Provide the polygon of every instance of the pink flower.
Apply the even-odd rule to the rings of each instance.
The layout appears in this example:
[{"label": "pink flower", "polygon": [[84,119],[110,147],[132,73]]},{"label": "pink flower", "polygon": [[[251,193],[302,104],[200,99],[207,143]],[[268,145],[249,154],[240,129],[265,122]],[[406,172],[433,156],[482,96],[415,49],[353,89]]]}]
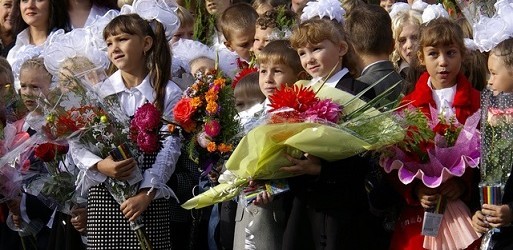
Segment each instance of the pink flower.
[{"label": "pink flower", "polygon": [[142,130],[149,131],[157,130],[160,124],[161,115],[157,108],[152,104],[151,103],[147,103],[139,107],[135,113],[133,118],[132,123],[140,129]]},{"label": "pink flower", "polygon": [[207,122],[206,121],[204,128],[205,128],[205,132],[209,137],[213,138],[219,135],[221,128],[220,123],[216,120],[211,120]]},{"label": "pink flower", "polygon": [[151,153],[156,152],[159,148],[160,147],[159,138],[157,134],[143,132],[141,130],[137,136],[137,144],[140,150],[144,152],[145,153]]},{"label": "pink flower", "polygon": [[341,106],[333,102],[329,99],[327,99],[318,102],[314,104],[305,112],[307,119],[321,119],[326,120],[333,123],[338,123],[341,113]]}]

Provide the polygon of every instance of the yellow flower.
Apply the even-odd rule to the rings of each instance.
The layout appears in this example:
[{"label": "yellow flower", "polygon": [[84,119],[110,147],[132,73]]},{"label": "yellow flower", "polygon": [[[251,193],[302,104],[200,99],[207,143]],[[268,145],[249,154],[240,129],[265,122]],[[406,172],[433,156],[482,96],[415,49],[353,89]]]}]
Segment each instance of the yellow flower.
[{"label": "yellow flower", "polygon": [[212,153],[212,152],[216,151],[217,148],[215,142],[209,142],[207,146],[207,151]]},{"label": "yellow flower", "polygon": [[47,122],[52,123],[55,121],[55,115],[53,114],[49,114],[46,118]]},{"label": "yellow flower", "polygon": [[195,97],[191,99],[191,106],[195,108],[199,107],[200,105],[201,107],[202,102],[200,97]]},{"label": "yellow flower", "polygon": [[208,103],[207,104],[206,111],[211,114],[213,114],[217,112],[218,108],[218,104],[214,102],[210,102]]}]

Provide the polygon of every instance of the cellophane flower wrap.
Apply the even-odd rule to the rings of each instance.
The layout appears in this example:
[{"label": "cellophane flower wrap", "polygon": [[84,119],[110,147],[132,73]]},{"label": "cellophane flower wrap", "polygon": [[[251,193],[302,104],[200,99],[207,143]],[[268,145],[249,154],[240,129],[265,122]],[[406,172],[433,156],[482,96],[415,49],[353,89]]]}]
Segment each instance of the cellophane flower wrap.
[{"label": "cellophane flower wrap", "polygon": [[320,82],[311,87],[304,87],[301,81],[290,87],[285,87],[278,90],[269,98],[271,111],[264,123],[253,128],[239,143],[225,165],[227,169],[219,178],[220,184],[193,198],[181,206],[187,209],[198,208],[228,200],[238,195],[243,187],[247,186],[250,180],[264,180],[288,178],[294,175],[278,170],[282,167],[291,165],[284,155],[289,154],[295,157],[301,157],[304,152],[321,158],[328,161],[334,161],[353,156],[368,150],[372,150],[401,141],[404,135],[404,130],[392,118],[390,113],[382,113],[372,107],[371,103],[366,103],[356,96],[334,88],[324,87]]},{"label": "cellophane flower wrap", "polygon": [[[200,164],[200,167],[203,171],[208,172],[215,167],[222,158],[226,158],[233,150],[234,146],[237,142],[236,136],[240,130],[240,126],[238,122],[235,118],[237,114],[235,107],[235,100],[233,94],[233,90],[221,73],[215,70],[212,70],[205,73],[199,72],[195,75],[196,79],[192,86],[186,89],[182,97],[175,106],[173,110],[174,116],[174,120],[183,130],[189,140],[188,146],[189,157],[194,161]],[[197,140],[205,140],[207,145],[201,146]]]},{"label": "cellophane flower wrap", "polygon": [[[47,137],[56,141],[73,141],[81,145],[94,154],[105,158],[110,155],[116,160],[127,159],[131,157],[135,158],[138,163],[142,161],[142,154],[139,153],[137,145],[130,140],[130,118],[125,115],[118,101],[116,96],[101,97],[101,85],[107,80],[103,68],[94,68],[75,75],[69,75],[60,81],[60,88],[53,93],[53,98],[47,100],[46,106],[49,107],[46,112],[47,122],[43,129]],[[105,187],[116,201],[121,204],[127,199],[137,194],[142,175],[141,170],[137,169],[132,175],[130,179],[125,181],[118,180],[108,177],[104,183]],[[140,215],[137,220],[130,223],[130,227],[134,230],[143,249],[151,249],[151,245],[147,236],[144,231],[144,226]],[[77,178],[77,186],[81,186],[84,169]]]},{"label": "cellophane flower wrap", "polygon": [[[464,124],[459,123],[452,109],[445,109],[439,114],[438,110],[430,108],[431,117],[427,117],[423,112],[411,105],[397,112],[399,118],[408,129],[404,140],[392,146],[381,151],[380,164],[388,174],[397,169],[397,175],[400,181],[406,185],[411,183],[417,178],[427,187],[435,189],[450,178],[463,176],[467,168],[474,168],[478,166],[480,158],[480,146],[481,134],[478,128],[480,117],[479,111],[468,117]],[[480,236],[472,229],[470,210],[460,199],[453,201],[448,201],[443,214],[443,219],[438,232],[439,237],[424,236],[423,247],[429,249],[442,249],[446,246],[450,249],[465,249]]]},{"label": "cellophane flower wrap", "polygon": [[[480,187],[482,204],[489,204],[498,205],[502,204],[502,198],[507,180],[510,178],[511,170],[513,163],[513,95],[506,93],[501,93],[494,95],[493,91],[487,90],[483,90],[481,97],[481,105],[482,109],[481,124],[482,139],[481,152],[482,155],[480,168],[481,178]],[[488,249],[492,235],[501,229],[495,228],[486,233],[483,237],[481,249]]]}]

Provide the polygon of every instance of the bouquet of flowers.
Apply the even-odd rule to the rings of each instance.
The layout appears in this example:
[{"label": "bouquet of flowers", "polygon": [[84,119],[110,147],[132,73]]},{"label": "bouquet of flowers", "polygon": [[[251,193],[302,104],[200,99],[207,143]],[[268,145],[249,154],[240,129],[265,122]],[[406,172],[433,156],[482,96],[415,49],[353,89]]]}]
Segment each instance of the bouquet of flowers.
[{"label": "bouquet of flowers", "polygon": [[[479,111],[467,118],[465,124],[460,124],[451,110],[444,110],[440,115],[436,109],[431,108],[431,115],[430,119],[419,110],[409,107],[398,112],[398,117],[409,126],[404,140],[382,151],[380,165],[384,168],[385,172],[390,173],[394,170],[398,170],[398,178],[404,185],[409,184],[418,178],[426,187],[436,188],[450,178],[463,176],[467,167],[474,168],[478,166],[480,157],[480,133],[478,127],[480,116]],[[442,224],[435,230],[438,234],[449,235],[456,230],[461,237],[434,237],[426,235],[424,239],[424,247],[430,249],[442,246],[448,246],[459,249],[466,247],[476,239],[479,238],[471,226],[470,211],[462,201],[458,200],[448,202],[445,208],[445,212],[439,210],[436,214],[443,214]],[[468,216],[453,216],[457,214],[464,214]]]},{"label": "bouquet of flowers", "polygon": [[[53,93],[52,98],[47,98],[46,109],[47,122],[43,128],[46,137],[57,141],[64,140],[78,142],[91,152],[102,157],[112,156],[114,160],[120,160],[132,157],[139,161],[141,155],[130,139],[130,120],[121,109],[116,96],[102,97],[100,90],[105,82],[97,83],[105,79],[103,69],[95,68],[76,75],[67,75],[61,83],[60,88]],[[138,184],[142,179],[142,175],[139,170],[127,181],[121,181],[108,177],[104,184],[106,188],[117,202],[121,204],[128,198],[136,194],[138,190]],[[147,236],[144,231],[144,227],[141,216],[134,222],[130,222],[130,226],[134,230],[143,249],[151,249],[151,245]],[[80,178],[77,182],[81,182]]]},{"label": "bouquet of flowers", "polygon": [[[501,93],[495,96],[492,90],[483,90],[481,97],[482,112],[481,121],[481,130],[482,134],[481,147],[481,181],[480,185],[481,193],[481,204],[489,204],[498,205],[502,204],[502,198],[504,191],[504,187],[511,173],[513,162],[513,153],[511,149],[513,146],[513,99],[512,95]],[[500,229],[496,228],[487,232],[483,238],[482,242],[481,249],[488,249],[492,235]]]},{"label": "bouquet of flowers", "polygon": [[174,108],[174,119],[183,130],[191,136],[188,147],[189,155],[192,160],[199,163],[202,170],[208,172],[215,167],[219,160],[230,154],[236,142],[236,136],[239,132],[240,126],[236,119],[237,113],[233,94],[233,90],[223,77],[215,70],[204,73],[198,72],[194,84],[185,91],[183,97],[178,102]]},{"label": "bouquet of flowers", "polygon": [[[162,117],[161,113],[152,103],[147,103],[137,109],[130,124],[130,140],[138,146],[139,150],[145,153],[152,153],[156,152],[160,149],[161,143],[165,138],[165,137],[170,135],[177,131],[175,124]],[[160,129],[164,127],[166,129]],[[168,126],[163,126],[165,124]]]},{"label": "bouquet of flowers", "polygon": [[[267,180],[287,178],[293,176],[278,169],[291,164],[284,156],[285,152],[294,157],[301,157],[305,152],[328,161],[334,161],[350,157],[368,150],[373,150],[403,139],[404,133],[403,129],[391,117],[391,113],[382,113],[373,108],[371,103],[366,103],[358,98],[365,92],[369,90],[372,86],[357,96],[332,88],[322,88],[322,85],[315,85],[311,88],[304,88],[298,82],[296,86],[280,88],[269,98],[271,102],[271,111],[266,122],[250,131],[240,142],[226,163],[227,170],[219,178],[221,184],[211,188],[207,191],[191,199],[181,206],[187,209],[199,208],[231,199],[240,193],[250,180]],[[357,129],[362,126],[381,127],[373,130]],[[381,142],[374,138],[382,138]],[[339,144],[343,141],[348,143]]]}]

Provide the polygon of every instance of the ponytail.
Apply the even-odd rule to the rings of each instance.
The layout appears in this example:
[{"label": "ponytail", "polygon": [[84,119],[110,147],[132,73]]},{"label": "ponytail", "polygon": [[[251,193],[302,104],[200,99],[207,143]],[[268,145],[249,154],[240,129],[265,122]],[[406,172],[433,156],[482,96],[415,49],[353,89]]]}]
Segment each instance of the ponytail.
[{"label": "ponytail", "polygon": [[170,79],[171,55],[170,49],[166,39],[164,26],[158,21],[152,19],[149,23],[154,33],[153,40],[153,46],[148,52],[146,57],[147,65],[156,95],[155,105],[160,111],[164,111],[164,104],[166,93],[166,87],[169,80]]}]

